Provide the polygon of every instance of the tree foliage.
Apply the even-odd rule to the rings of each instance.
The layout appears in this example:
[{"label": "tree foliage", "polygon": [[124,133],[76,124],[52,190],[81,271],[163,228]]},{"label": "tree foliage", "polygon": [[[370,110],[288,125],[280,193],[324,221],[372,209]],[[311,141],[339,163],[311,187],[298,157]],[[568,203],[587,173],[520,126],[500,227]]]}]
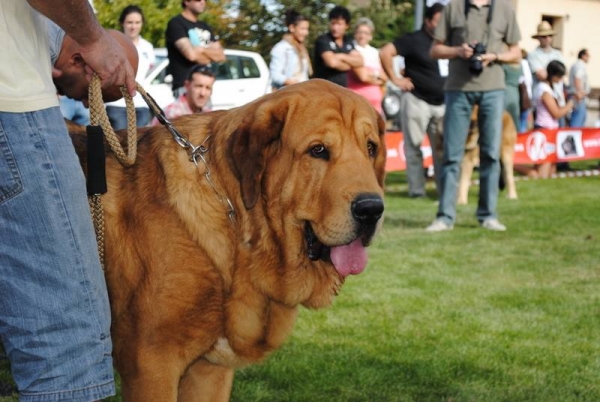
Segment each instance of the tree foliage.
[{"label": "tree foliage", "polygon": [[[285,10],[293,8],[310,19],[310,34],[306,44],[312,57],[312,49],[317,36],[328,31],[328,12],[336,4],[345,5],[351,10],[354,22],[360,17],[368,17],[374,22],[376,30],[372,43],[375,47],[379,47],[401,35],[412,30],[414,25],[414,1],[390,0],[351,1],[341,0],[282,0],[278,1],[266,0],[211,0],[200,18],[209,24],[224,46],[228,48],[250,50],[258,52],[268,61],[271,48],[279,41],[286,30],[284,22]],[[168,21],[182,11],[181,0],[94,0],[99,20],[105,28],[120,29],[118,18],[123,8],[131,4],[136,4],[144,10],[145,20],[142,36],[158,47],[165,47],[165,31]]]}]

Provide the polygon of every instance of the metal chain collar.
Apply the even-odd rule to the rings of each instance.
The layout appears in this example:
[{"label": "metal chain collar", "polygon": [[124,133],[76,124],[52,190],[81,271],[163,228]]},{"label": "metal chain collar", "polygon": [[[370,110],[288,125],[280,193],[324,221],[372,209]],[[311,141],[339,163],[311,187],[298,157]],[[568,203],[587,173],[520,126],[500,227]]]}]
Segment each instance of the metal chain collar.
[{"label": "metal chain collar", "polygon": [[204,176],[215,192],[220,202],[227,205],[228,209],[227,215],[231,223],[235,226],[235,210],[230,199],[223,196],[217,189],[212,180],[210,167],[204,155],[210,150],[205,144],[211,136],[209,134],[199,146],[194,145],[180,133],[166,117],[163,110],[159,107],[154,99],[142,89],[139,91],[145,101],[148,105],[153,114],[162,125],[166,127],[171,134],[176,143],[184,149],[189,154],[189,160],[195,164],[198,169],[200,168],[199,163],[199,159],[204,164],[205,170]]}]

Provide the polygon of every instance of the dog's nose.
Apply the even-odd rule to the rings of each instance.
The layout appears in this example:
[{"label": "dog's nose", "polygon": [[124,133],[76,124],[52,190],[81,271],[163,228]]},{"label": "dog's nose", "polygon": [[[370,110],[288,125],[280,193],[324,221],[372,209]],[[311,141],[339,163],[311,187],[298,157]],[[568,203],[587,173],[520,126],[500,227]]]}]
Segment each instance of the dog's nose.
[{"label": "dog's nose", "polygon": [[382,216],[384,209],[383,199],[377,194],[361,194],[353,200],[351,207],[353,217],[361,224],[375,224]]}]

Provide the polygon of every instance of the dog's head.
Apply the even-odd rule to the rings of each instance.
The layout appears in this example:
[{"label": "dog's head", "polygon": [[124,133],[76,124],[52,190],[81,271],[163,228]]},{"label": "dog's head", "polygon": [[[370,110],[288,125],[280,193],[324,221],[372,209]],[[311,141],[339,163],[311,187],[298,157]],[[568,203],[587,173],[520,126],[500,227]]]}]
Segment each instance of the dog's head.
[{"label": "dog's head", "polygon": [[385,171],[384,121],[366,100],[346,89],[322,80],[313,80],[293,85],[243,107],[245,118],[229,138],[228,159],[239,182],[245,209],[263,208],[271,225],[291,248],[290,252],[305,259],[307,263],[327,265],[342,277],[362,272],[366,264],[365,246],[369,245],[383,214],[383,186]]}]

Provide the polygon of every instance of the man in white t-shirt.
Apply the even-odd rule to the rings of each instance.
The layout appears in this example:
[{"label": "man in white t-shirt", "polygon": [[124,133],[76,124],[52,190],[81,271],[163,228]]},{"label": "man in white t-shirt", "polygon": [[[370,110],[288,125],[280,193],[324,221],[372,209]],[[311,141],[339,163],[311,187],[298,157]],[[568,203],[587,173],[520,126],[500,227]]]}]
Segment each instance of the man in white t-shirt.
[{"label": "man in white t-shirt", "polygon": [[0,199],[0,226],[3,232],[0,247],[0,334],[20,396],[20,401],[99,400],[115,394],[111,353],[110,312],[106,285],[100,264],[95,236],[88,205],[85,180],[62,116],[52,78],[52,68],[44,15],[56,22],[82,47],[78,57],[86,63],[87,78],[93,70],[100,76],[105,87],[126,85],[131,95],[135,94],[134,71],[117,43],[99,24],[87,0],[1,0],[0,5],[0,32],[3,60],[0,64]]},{"label": "man in white t-shirt", "polygon": [[587,119],[587,97],[591,90],[588,80],[587,68],[586,65],[588,62],[590,57],[588,49],[582,49],[578,54],[578,59],[575,64],[571,67],[569,74],[569,82],[570,86],[569,91],[575,102],[575,105],[571,115],[570,124],[571,127],[584,127]]}]

